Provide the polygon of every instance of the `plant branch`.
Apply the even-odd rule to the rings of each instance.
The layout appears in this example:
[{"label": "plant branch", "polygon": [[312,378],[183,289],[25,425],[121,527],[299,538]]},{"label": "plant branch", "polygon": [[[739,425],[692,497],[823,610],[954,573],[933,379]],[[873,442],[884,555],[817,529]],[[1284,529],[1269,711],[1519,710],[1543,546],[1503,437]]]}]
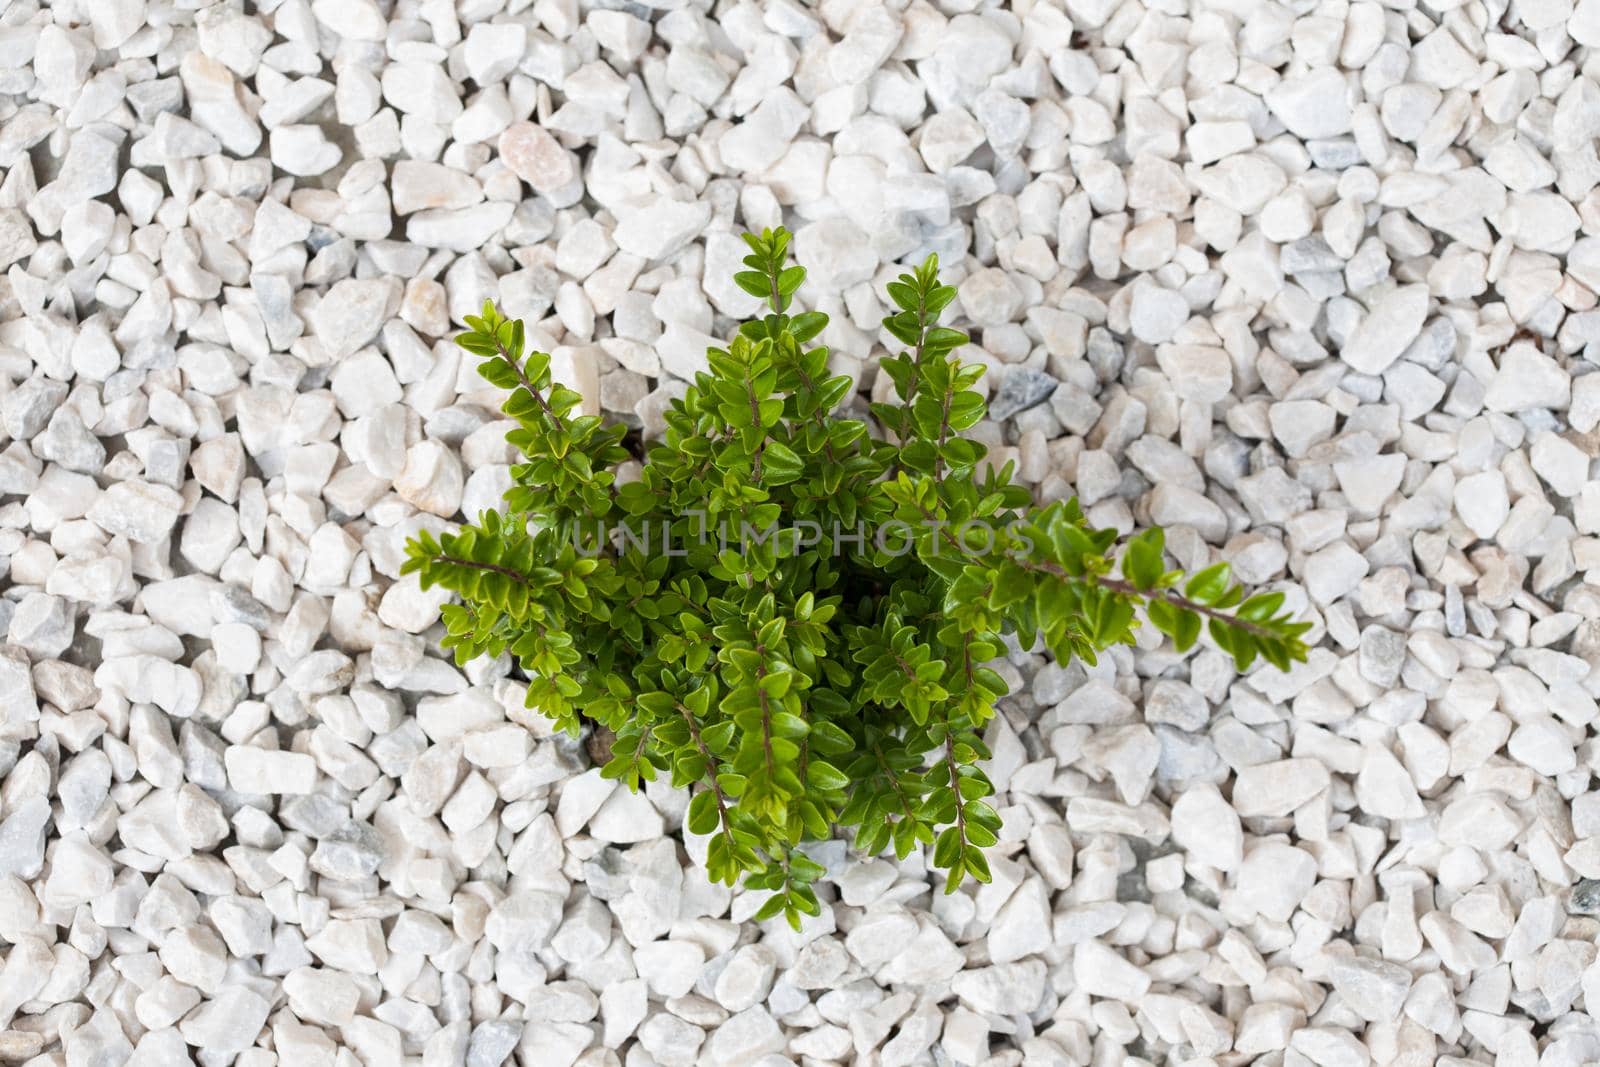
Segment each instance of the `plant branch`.
[{"label": "plant branch", "polygon": [[763,661],[758,664],[756,675],[756,687],[762,719],[763,743],[766,767],[769,780],[775,776],[775,764],[772,746],[771,713],[768,695],[760,683],[768,673],[764,661],[765,647],[757,644],[756,651],[758,657],[763,657]]},{"label": "plant branch", "polygon": [[[1231,613],[1195,602],[1170,589],[1140,590],[1127,581],[1103,575],[1085,575],[1080,578],[1074,578],[1054,564],[1029,563],[1023,568],[1053,575],[1069,581],[1082,581],[1095,584],[1131,599],[1148,601],[1158,599],[1264,639],[1277,639],[1282,636],[1268,627],[1242,619]],[[1013,558],[1012,562],[1022,566],[1023,562]]]},{"label": "plant branch", "polygon": [[681,703],[677,703],[676,707],[687,723],[693,741],[698,751],[707,763],[707,778],[710,789],[714,795],[719,817],[719,821],[723,835],[727,838],[731,854],[733,842],[728,822],[726,798],[721,789],[718,779],[718,762],[705,743],[691,711]]},{"label": "plant branch", "polygon": [[915,822],[915,816],[911,808],[910,802],[898,778],[888,764],[879,746],[875,744],[872,747],[872,752],[882,772],[888,780],[894,792],[901,803],[902,810],[907,819]]},{"label": "plant branch", "polygon": [[497,565],[484,563],[443,554],[439,554],[432,557],[434,562],[504,575],[519,583],[533,588],[526,575],[509,568]]},{"label": "plant branch", "polygon": [[[1138,603],[1157,599],[1236,628],[1259,638],[1276,640],[1282,636],[1268,627],[1242,619],[1231,613],[1195,602],[1169,589],[1141,590],[1125,580],[1087,573],[1076,577],[1054,563],[1036,561],[1007,552],[1002,557],[1024,570],[1048,575],[1064,581],[1098,585]],[[941,523],[939,530],[942,538],[970,562],[979,564],[987,561],[973,553]],[[938,518],[925,508],[920,508],[925,521]]]},{"label": "plant branch", "polygon": [[950,788],[954,794],[956,819],[955,824],[958,836],[964,851],[968,843],[963,803],[959,786],[960,781],[958,766],[954,756],[954,736],[947,726],[945,744],[945,763],[949,776]]},{"label": "plant branch", "polygon": [[512,356],[496,335],[493,340],[500,355],[514,371],[522,385],[539,405],[558,431],[565,430],[565,423],[551,408],[544,397],[529,378],[520,362]]}]

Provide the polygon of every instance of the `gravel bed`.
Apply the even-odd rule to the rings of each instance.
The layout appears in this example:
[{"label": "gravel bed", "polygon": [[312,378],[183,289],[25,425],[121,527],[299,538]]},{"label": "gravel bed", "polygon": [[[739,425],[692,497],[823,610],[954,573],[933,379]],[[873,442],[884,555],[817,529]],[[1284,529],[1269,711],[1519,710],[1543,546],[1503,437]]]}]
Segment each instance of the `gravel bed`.
[{"label": "gravel bed", "polygon": [[[731,2],[600,0],[13,0],[0,10],[0,1061],[44,1067],[910,1067],[1126,1064],[1575,1067],[1600,1060],[1600,795],[1590,791],[1600,690],[1600,309],[1600,0],[1194,4],[1104,0]],[[1044,501],[1076,494],[1101,526],[1164,524],[1181,565],[1229,559],[1247,582],[1282,589],[1317,625],[1308,664],[1238,676],[1218,653],[1120,648],[1091,670],[1015,649],[1002,668],[1015,687],[989,737],[1005,830],[989,885],[945,896],[921,858],[861,860],[838,842],[817,845],[826,908],[800,932],[750,920],[761,899],[706,883],[679,793],[602,782],[582,741],[552,736],[503,660],[456,667],[438,651],[440,599],[396,578],[406,538],[497,504],[511,469],[497,397],[448,339],[487,297],[522,319],[587,406],[653,433],[711,342],[756,305],[732,283],[743,228],[791,226],[839,368],[881,399],[882,284],[906,262],[939,253],[993,401],[979,435]]]}]

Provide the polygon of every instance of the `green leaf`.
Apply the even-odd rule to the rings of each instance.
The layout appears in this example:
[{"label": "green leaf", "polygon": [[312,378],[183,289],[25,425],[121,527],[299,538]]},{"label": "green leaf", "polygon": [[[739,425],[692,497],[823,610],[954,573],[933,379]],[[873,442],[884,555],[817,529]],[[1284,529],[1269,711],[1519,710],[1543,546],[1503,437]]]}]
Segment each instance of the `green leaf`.
[{"label": "green leaf", "polygon": [[1163,573],[1162,557],[1164,540],[1163,532],[1158,528],[1153,528],[1130,540],[1122,564],[1124,576],[1139,590],[1152,590],[1159,581]]},{"label": "green leaf", "polygon": [[736,727],[732,721],[725,721],[705,728],[701,732],[701,738],[704,744],[714,753],[722,753],[731,744]]},{"label": "green leaf", "polygon": [[850,779],[831,764],[815,759],[808,763],[806,771],[806,782],[813,788],[826,792],[844,789],[850,784]]},{"label": "green leaf", "polygon": [[1285,595],[1281,592],[1272,592],[1254,596],[1243,602],[1234,613],[1236,617],[1244,621],[1264,622],[1269,620],[1278,612],[1285,600]]},{"label": "green leaf", "polygon": [[1204,605],[1212,605],[1219,601],[1227,591],[1230,568],[1226,562],[1219,562],[1204,569],[1191,578],[1185,587],[1185,595],[1188,599]]},{"label": "green leaf", "polygon": [[803,471],[803,462],[793,450],[781,442],[769,439],[764,444],[762,451],[762,480],[764,484],[773,485],[787,484],[798,478]]},{"label": "green leaf", "polygon": [[782,894],[773,894],[755,913],[752,917],[753,922],[761,922],[769,920],[784,912],[786,900]]},{"label": "green leaf", "polygon": [[969,847],[963,851],[962,859],[963,867],[975,880],[986,884],[992,882],[992,875],[987,861],[982,851],[978,848]]},{"label": "green leaf", "polygon": [[1188,651],[1195,643],[1201,634],[1202,624],[1200,616],[1194,612],[1186,609],[1182,609],[1177,612],[1175,629],[1173,633],[1176,648],[1180,653]]},{"label": "green leaf", "polygon": [[807,311],[793,317],[790,324],[790,331],[796,342],[803,344],[817,336],[826,326],[828,322],[828,315],[818,311]]},{"label": "green leaf", "polygon": [[757,711],[760,707],[760,701],[756,685],[746,684],[731,690],[721,703],[720,710],[725,714],[732,716],[737,716],[743,713]]},{"label": "green leaf", "polygon": [[827,755],[840,755],[854,750],[854,741],[844,729],[832,722],[824,720],[812,722],[810,732],[811,746],[814,751]]},{"label": "green leaf", "polygon": [[805,721],[799,717],[791,714],[781,712],[771,716],[771,724],[772,732],[776,736],[793,740],[805,737],[809,732],[809,728]]},{"label": "green leaf", "polygon": [[715,794],[710,791],[702,791],[692,796],[687,813],[686,824],[692,833],[703,836],[713,833],[720,823]]},{"label": "green leaf", "polygon": [[1032,592],[1035,580],[1028,572],[1013,563],[1007,562],[1000,567],[993,580],[993,590],[990,597],[991,603],[998,608],[1003,608],[1025,599]]},{"label": "green leaf", "polygon": [[764,274],[754,271],[743,271],[735,274],[734,279],[737,285],[745,292],[758,298],[765,299],[770,295],[770,286],[767,278]]}]

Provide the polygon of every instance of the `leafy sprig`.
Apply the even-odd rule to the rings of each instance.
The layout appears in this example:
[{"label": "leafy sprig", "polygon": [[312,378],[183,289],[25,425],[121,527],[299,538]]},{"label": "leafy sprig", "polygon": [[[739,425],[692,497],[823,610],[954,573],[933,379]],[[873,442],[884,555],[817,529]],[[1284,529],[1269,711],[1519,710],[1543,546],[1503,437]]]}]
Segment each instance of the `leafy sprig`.
[{"label": "leafy sprig", "polygon": [[508,392],[504,408],[517,424],[507,437],[521,455],[502,509],[443,536],[424,533],[409,545],[404,571],[460,595],[444,609],[445,641],[460,661],[509,651],[529,677],[528,704],[573,732],[588,718],[616,734],[603,774],[635,788],[661,776],[692,791],[685,826],[704,838],[710,877],[771,894],[756,915],[796,923],[820,910],[813,885],[825,872],[800,846],[849,827],[861,852],[929,850],[948,890],[991,878],[984,851],[1001,833],[981,735],[1007,685],[990,664],[1002,654],[1004,633],[1089,662],[1147,621],[1184,652],[1206,634],[1245,671],[1259,658],[1281,668],[1305,656],[1306,623],[1293,621],[1281,593],[1246,594],[1220,562],[1188,578],[1169,566],[1159,528],[1126,539],[1090,525],[1075,500],[1036,507],[1010,470],[985,467],[986,447],[962,435],[984,418],[979,368],[954,357],[967,336],[938,322],[957,292],[939,281],[936,257],[891,281],[885,332],[906,347],[881,361],[897,396],[869,407],[872,422],[837,415],[854,383],[829,371],[827,348],[813,344],[828,322],[819,311],[790,312],[806,271],[787,262],[788,232],[744,235],[750,250],[736,284],[767,303],[763,316],[743,324],[670,410],[636,480],[618,482],[625,428],[576,413],[582,398],[551,378],[549,356],[527,350],[523,326],[487,304],[457,343],[482,358],[482,376]]}]

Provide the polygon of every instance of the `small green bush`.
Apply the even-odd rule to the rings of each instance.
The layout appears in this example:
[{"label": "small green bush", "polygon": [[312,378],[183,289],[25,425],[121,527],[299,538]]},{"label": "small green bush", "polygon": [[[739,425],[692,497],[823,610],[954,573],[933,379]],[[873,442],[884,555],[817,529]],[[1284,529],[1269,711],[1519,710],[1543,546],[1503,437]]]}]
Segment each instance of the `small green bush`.
[{"label": "small green bush", "polygon": [[1061,662],[1128,642],[1141,617],[1186,650],[1205,632],[1243,671],[1259,656],[1281,668],[1304,656],[1305,623],[1290,620],[1281,592],[1248,597],[1220,563],[1187,578],[1165,566],[1162,531],[1152,528],[1117,545],[1117,532],[1090,528],[1075,500],[1036,508],[1006,470],[978,472],[986,447],[963,436],[986,412],[974,385],[983,371],[951,356],[968,338],[936,323],[956,291],[939,283],[934,257],[887,287],[896,310],[883,325],[907,350],[882,362],[899,402],[870,406],[876,425],[834,415],[853,390],[850,377],[828,373],[826,348],[809,347],[828,321],[820,312],[787,313],[806,272],[786,263],[787,231],[744,236],[751,250],[737,284],[770,305],[770,314],[745,324],[667,414],[665,438],[650,445],[637,480],[619,481],[626,427],[577,413],[580,395],[551,380],[549,356],[525,351],[524,328],[488,304],[457,343],[482,359],[481,375],[509,393],[504,409],[518,424],[507,438],[522,454],[503,508],[452,534],[412,541],[404,570],[461,595],[443,616],[458,661],[509,651],[528,675],[527,703],[575,733],[586,716],[616,733],[605,775],[634,787],[665,773],[676,787],[696,787],[685,818],[690,832],[706,836],[710,876],[772,893],[757,918],[818,913],[812,882],[824,872],[796,846],[847,825],[864,854],[929,846],[951,892],[967,877],[990,879],[984,851],[1001,829],[979,761],[988,755],[979,734],[1008,687],[987,664],[1003,653],[1002,633],[1042,643]]}]

